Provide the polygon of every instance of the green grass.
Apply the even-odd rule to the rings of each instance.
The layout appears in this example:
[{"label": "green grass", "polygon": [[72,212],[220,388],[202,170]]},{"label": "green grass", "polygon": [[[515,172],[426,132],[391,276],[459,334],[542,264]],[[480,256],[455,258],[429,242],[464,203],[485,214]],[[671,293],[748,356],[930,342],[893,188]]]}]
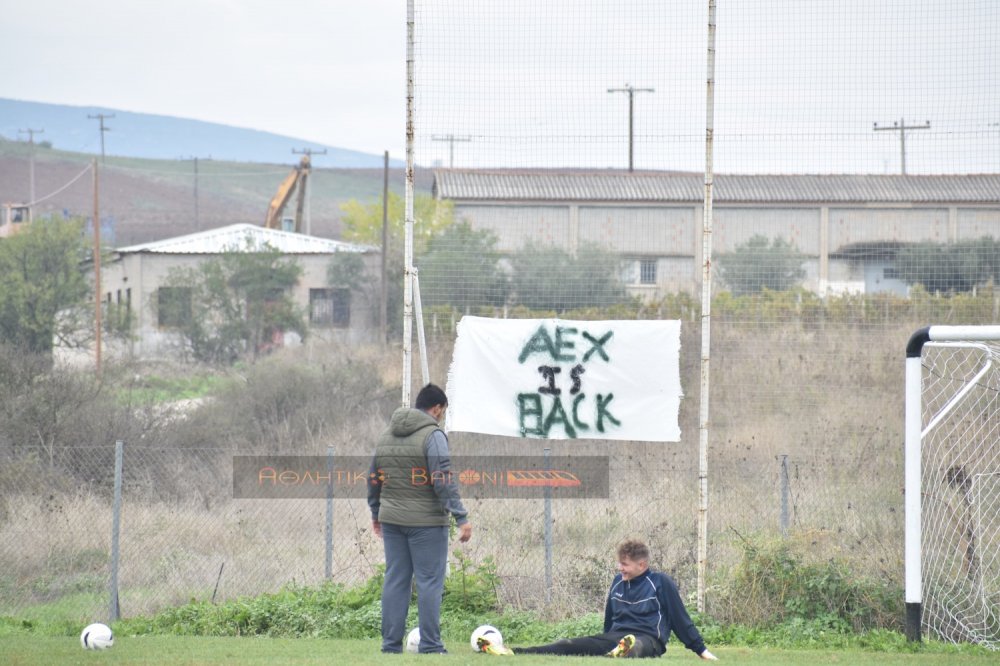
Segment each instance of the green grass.
[{"label": "green grass", "polygon": [[204,374],[193,374],[181,376],[165,377],[152,375],[142,378],[140,382],[123,392],[120,399],[134,404],[153,405],[173,402],[179,400],[186,400],[202,398],[210,395],[225,385],[230,380],[224,376]]},{"label": "green grass", "polygon": [[[18,610],[18,619],[43,624],[71,624],[78,623],[80,619],[94,616],[95,610],[106,613],[109,604],[106,591],[99,594],[82,592],[65,595],[55,600],[24,606]],[[4,624],[0,620],[0,633]]]},{"label": "green grass", "polygon": [[[117,638],[114,648],[97,652],[84,651],[75,637],[42,637],[30,635],[13,635],[0,639],[0,663],[16,666],[42,664],[159,664],[168,665],[219,664],[239,664],[243,666],[282,664],[389,664],[396,665],[437,663],[458,664],[491,664],[492,657],[472,654],[466,642],[446,642],[450,655],[437,657],[418,655],[381,655],[378,640],[280,639],[145,636]],[[948,665],[999,663],[1000,654],[968,654],[930,650],[911,654],[893,654],[858,651],[753,649],[745,648],[712,648],[722,663],[789,665],[836,664],[891,666],[897,664]],[[515,657],[518,664],[594,664],[594,658],[545,657],[520,655]],[[661,662],[699,664],[695,655],[673,643]]]}]

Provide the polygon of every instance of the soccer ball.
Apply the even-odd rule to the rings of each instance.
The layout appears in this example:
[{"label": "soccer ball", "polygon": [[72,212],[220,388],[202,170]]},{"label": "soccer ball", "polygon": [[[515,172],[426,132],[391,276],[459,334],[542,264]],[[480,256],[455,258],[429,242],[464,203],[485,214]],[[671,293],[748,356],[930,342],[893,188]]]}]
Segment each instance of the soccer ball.
[{"label": "soccer ball", "polygon": [[481,625],[472,632],[470,639],[470,644],[473,651],[479,652],[478,639],[481,637],[487,638],[492,645],[503,646],[503,638],[499,630],[495,627],[491,625]]},{"label": "soccer ball", "polygon": [[112,647],[114,641],[112,630],[107,625],[100,623],[93,623],[84,628],[80,637],[81,646],[85,649],[104,649]]},{"label": "soccer ball", "polygon": [[419,649],[420,637],[419,626],[411,630],[407,635],[405,643],[405,652],[417,653]]}]

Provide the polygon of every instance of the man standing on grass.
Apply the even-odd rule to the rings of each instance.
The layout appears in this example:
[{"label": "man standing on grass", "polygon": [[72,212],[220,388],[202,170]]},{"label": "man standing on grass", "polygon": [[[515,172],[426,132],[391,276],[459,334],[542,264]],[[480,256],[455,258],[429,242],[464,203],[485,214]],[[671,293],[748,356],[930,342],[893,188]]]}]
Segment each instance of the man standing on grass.
[{"label": "man standing on grass", "polygon": [[565,639],[543,646],[512,649],[490,643],[489,639],[479,638],[479,647],[482,652],[495,655],[528,654],[627,657],[659,657],[664,654],[671,630],[677,635],[686,647],[705,660],[718,660],[707,648],[701,636],[687,612],[674,581],[666,574],[649,569],[649,549],[642,541],[630,540],[622,543],[617,549],[619,573],[613,579],[605,609],[604,633],[594,635]]},{"label": "man standing on grass", "polygon": [[420,636],[419,653],[446,653],[440,635],[440,613],[447,563],[450,518],[455,517],[461,543],[471,538],[472,529],[451,472],[447,437],[439,425],[448,403],[444,390],[433,384],[427,384],[417,395],[415,408],[399,408],[392,415],[389,426],[380,437],[371,463],[368,497],[374,533],[383,539],[386,563],[382,595],[382,653],[401,653],[413,580],[416,584]]}]

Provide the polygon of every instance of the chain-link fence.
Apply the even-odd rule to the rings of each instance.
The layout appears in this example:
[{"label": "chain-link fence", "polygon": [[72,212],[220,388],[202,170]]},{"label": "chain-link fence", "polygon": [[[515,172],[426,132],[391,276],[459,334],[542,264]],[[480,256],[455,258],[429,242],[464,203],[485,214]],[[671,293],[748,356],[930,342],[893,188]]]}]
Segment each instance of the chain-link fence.
[{"label": "chain-link fence", "polygon": [[[35,617],[56,607],[82,619],[106,616],[117,605],[122,617],[144,615],[193,600],[216,602],[276,590],[293,583],[311,585],[327,580],[354,586],[370,577],[382,561],[381,543],[371,534],[369,509],[363,497],[260,499],[234,499],[233,461],[240,451],[218,448],[144,448],[141,443],[122,446],[118,543],[114,542],[116,446],[49,449],[25,446],[4,460],[0,530],[0,615]],[[589,445],[587,453],[608,456],[610,480],[607,497],[581,499],[484,497],[473,484],[462,486],[476,535],[464,550],[476,563],[492,557],[502,581],[500,596],[507,606],[548,609],[561,614],[594,610],[601,602],[614,567],[614,545],[628,535],[644,536],[653,547],[657,565],[675,574],[686,591],[694,588],[697,457],[651,444]],[[895,577],[901,558],[899,460],[874,456],[862,450],[757,457],[746,451],[718,459],[713,467],[713,568],[724,571],[742,540],[805,534],[820,556],[849,554],[856,562]],[[494,438],[458,434],[452,438],[455,452],[523,453],[525,448]],[[580,448],[568,443],[552,447],[557,455],[581,455]],[[358,467],[362,458],[332,456],[337,466]],[[367,468],[357,470],[363,483]]]},{"label": "chain-link fence", "polygon": [[[697,565],[698,461],[702,267],[712,275],[708,465],[708,612],[719,597],[713,589],[737,563],[745,543],[788,538],[822,559],[845,560],[856,573],[902,582],[903,356],[911,332],[929,323],[986,323],[998,320],[1000,201],[999,53],[1000,5],[990,1],[788,2],[753,0],[719,4],[716,48],[708,49],[707,2],[664,3],[659,0],[474,3],[449,0],[413,2],[414,152],[419,166],[438,164],[433,191],[443,201],[430,219],[416,219],[416,257],[433,379],[442,384],[457,322],[465,314],[576,319],[677,319],[681,321],[681,442],[516,441],[453,432],[453,451],[473,455],[590,454],[608,456],[611,481],[607,499],[495,499],[467,499],[476,532],[466,549],[474,559],[495,558],[505,603],[529,607],[553,604],[564,612],[598,609],[611,573],[614,544],[632,534],[650,541],[656,566],[676,575],[686,597],[694,593]],[[232,497],[232,460],[242,449],[151,448],[126,440],[123,464],[119,593],[122,614],[145,613],[192,598],[215,601],[330,578],[350,585],[369,577],[382,558],[363,499],[324,499],[246,500]],[[83,617],[108,609],[115,446],[45,449],[26,443],[5,454],[0,480],[0,614],[29,614],[48,604],[77,604]],[[705,98],[708,53],[717,59],[714,102]],[[715,178],[714,210],[704,207],[705,171]],[[704,167],[706,134],[715,141],[715,173]],[[706,220],[713,224],[711,254],[704,257]],[[402,252],[390,260],[401,278]]]}]

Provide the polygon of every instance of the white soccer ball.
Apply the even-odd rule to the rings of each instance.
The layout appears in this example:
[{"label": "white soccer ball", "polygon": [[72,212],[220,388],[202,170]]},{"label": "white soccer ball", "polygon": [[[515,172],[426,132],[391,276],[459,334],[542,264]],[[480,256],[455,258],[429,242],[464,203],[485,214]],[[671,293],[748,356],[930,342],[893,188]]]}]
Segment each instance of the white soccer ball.
[{"label": "white soccer ball", "polygon": [[114,642],[112,630],[107,625],[100,623],[93,623],[84,628],[80,637],[81,646],[85,649],[104,649],[112,647]]},{"label": "white soccer ball", "polygon": [[472,632],[470,639],[470,644],[473,651],[479,652],[478,639],[483,637],[489,640],[492,645],[503,646],[503,638],[499,630],[495,627],[491,625],[481,625]]},{"label": "white soccer ball", "polygon": [[406,652],[414,653],[418,653],[419,649],[420,637],[419,627],[415,627],[407,635],[404,648]]}]

